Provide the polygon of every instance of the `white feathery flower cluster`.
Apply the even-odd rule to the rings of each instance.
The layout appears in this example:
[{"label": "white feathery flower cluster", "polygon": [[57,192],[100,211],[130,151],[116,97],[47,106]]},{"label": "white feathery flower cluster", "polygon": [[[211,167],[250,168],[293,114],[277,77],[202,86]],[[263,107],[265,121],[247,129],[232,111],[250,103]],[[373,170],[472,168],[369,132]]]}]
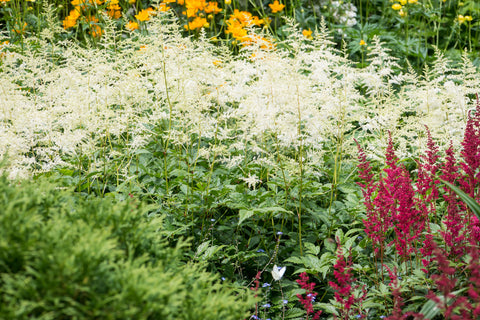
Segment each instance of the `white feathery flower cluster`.
[{"label": "white feathery flower cluster", "polygon": [[[442,142],[452,139],[457,146],[467,113],[474,105],[473,95],[480,85],[480,76],[466,55],[458,68],[450,68],[447,60],[437,51],[436,63],[419,75],[412,71],[403,72],[378,39],[374,39],[368,58],[369,66],[359,70],[331,45],[325,30],[312,41],[306,41],[297,28],[290,26],[291,37],[285,40],[291,50],[282,49],[264,50],[254,45],[243,48],[238,58],[202,39],[195,41],[181,36],[174,22],[164,23],[157,16],[149,26],[150,35],[144,35],[134,42],[128,39],[118,43],[116,52],[98,48],[85,49],[72,44],[55,47],[56,61],[47,55],[48,50],[34,51],[13,54],[3,58],[0,76],[0,158],[8,154],[10,176],[26,175],[65,164],[69,158],[88,157],[99,163],[92,164],[92,170],[116,151],[108,149],[103,160],[91,156],[102,146],[108,146],[112,139],[125,139],[128,153],[140,149],[156,136],[178,147],[190,147],[200,141],[207,141],[198,150],[197,156],[213,162],[219,160],[232,169],[247,163],[264,163],[272,166],[282,158],[289,173],[298,173],[298,152],[303,149],[304,164],[317,168],[321,167],[326,148],[342,144],[342,151],[354,158],[356,152],[348,132],[356,132],[360,136],[372,135],[382,142],[390,130],[400,145],[399,156],[406,156],[422,141],[418,137],[424,125],[428,125],[433,135]],[[354,7],[344,7],[348,17],[354,19]],[[384,144],[369,146],[380,155]],[[163,131],[155,131],[160,125]]]}]

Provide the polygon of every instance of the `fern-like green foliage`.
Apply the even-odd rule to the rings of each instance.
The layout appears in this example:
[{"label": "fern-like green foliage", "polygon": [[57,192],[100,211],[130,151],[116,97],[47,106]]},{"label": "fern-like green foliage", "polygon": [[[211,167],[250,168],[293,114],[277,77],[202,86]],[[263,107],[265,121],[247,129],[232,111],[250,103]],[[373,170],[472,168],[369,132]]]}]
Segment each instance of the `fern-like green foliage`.
[{"label": "fern-like green foliage", "polygon": [[183,248],[188,245],[180,240],[173,248],[162,234],[161,219],[147,216],[145,207],[138,203],[114,203],[105,199],[86,199],[67,190],[59,190],[50,183],[44,181],[12,183],[4,177],[0,177],[0,319],[215,319],[243,319],[254,302],[252,294],[220,282],[218,277],[206,271],[201,265],[182,262]]}]

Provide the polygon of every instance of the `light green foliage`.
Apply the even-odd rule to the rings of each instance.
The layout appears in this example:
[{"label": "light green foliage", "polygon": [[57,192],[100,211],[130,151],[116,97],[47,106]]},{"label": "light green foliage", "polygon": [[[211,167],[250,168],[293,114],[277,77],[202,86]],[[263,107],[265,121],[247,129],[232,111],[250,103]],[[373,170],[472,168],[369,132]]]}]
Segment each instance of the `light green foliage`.
[{"label": "light green foliage", "polygon": [[116,203],[103,199],[85,199],[68,191],[57,191],[52,184],[39,180],[32,182],[9,182],[3,175],[0,179],[0,261],[0,315],[5,319],[240,319],[253,302],[251,295],[243,290],[238,290],[220,282],[218,277],[209,273],[199,264],[182,262],[182,255],[188,244],[180,240],[171,248],[163,235],[161,219],[147,216],[142,204],[133,202]]}]

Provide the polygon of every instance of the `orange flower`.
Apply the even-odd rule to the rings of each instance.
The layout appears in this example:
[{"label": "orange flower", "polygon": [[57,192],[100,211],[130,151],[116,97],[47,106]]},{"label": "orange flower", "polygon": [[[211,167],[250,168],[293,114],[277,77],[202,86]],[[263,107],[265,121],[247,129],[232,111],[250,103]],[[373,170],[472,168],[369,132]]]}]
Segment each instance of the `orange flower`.
[{"label": "orange flower", "polygon": [[312,38],[313,40],[312,33],[311,29],[306,30],[306,29],[302,31],[303,36],[306,38],[311,40]]},{"label": "orange flower", "polygon": [[103,31],[100,26],[96,24],[92,24],[90,34],[94,37],[101,37]]},{"label": "orange flower", "polygon": [[20,26],[20,24],[15,24],[15,28],[12,29],[12,31],[18,34],[23,34],[25,31],[25,27],[26,29],[27,24],[28,23],[24,22],[23,26]]},{"label": "orange flower", "polygon": [[187,25],[184,26],[186,30],[193,30],[202,28],[203,26],[207,24],[207,20],[204,18],[196,17],[194,20],[188,23],[188,27]]},{"label": "orange flower", "polygon": [[121,8],[118,3],[118,0],[111,0],[108,6],[107,7],[107,14],[112,18],[117,19],[121,17]]},{"label": "orange flower", "polygon": [[153,16],[157,14],[157,12],[151,7],[150,7],[145,10],[148,12],[149,16]]},{"label": "orange flower", "polygon": [[131,31],[138,29],[139,29],[139,26],[137,22],[134,22],[130,21],[124,26]]},{"label": "orange flower", "polygon": [[281,4],[280,4],[278,0],[275,0],[273,4],[269,4],[270,9],[271,7],[272,13],[276,13],[282,11],[284,9],[285,5]]},{"label": "orange flower", "polygon": [[208,14],[208,13],[212,13],[216,14],[222,11],[222,9],[218,8],[218,3],[216,2],[208,2],[208,3],[204,11]]},{"label": "orange flower", "polygon": [[246,46],[254,44],[260,45],[260,48],[266,50],[272,50],[276,47],[275,46],[272,42],[267,39],[257,35],[253,36],[250,36],[246,37],[242,43],[243,46]]},{"label": "orange flower", "polygon": [[103,31],[99,25],[98,24],[99,20],[94,16],[90,16],[92,17],[87,17],[86,20],[89,24],[90,30],[90,34],[94,37],[99,37],[102,35]]},{"label": "orange flower", "polygon": [[135,18],[139,20],[140,21],[146,21],[150,20],[150,14],[149,10],[144,10],[146,9],[142,10],[136,15],[135,14]]},{"label": "orange flower", "polygon": [[229,21],[232,20],[236,20],[244,26],[251,26],[255,25],[259,26],[265,22],[256,16],[252,16],[251,12],[241,11],[237,10],[239,9],[235,9],[233,15],[231,15]]},{"label": "orange flower", "polygon": [[76,9],[71,10],[68,16],[64,19],[63,24],[64,29],[66,30],[70,28],[75,26],[77,21],[81,14],[80,13],[80,8],[78,7],[74,8]]},{"label": "orange flower", "polygon": [[71,3],[74,6],[78,6],[85,5],[87,1],[88,0],[72,0]]},{"label": "orange flower", "polygon": [[167,6],[167,4],[168,3],[162,2],[158,8],[158,11],[163,12],[165,12],[169,10],[171,8]]}]

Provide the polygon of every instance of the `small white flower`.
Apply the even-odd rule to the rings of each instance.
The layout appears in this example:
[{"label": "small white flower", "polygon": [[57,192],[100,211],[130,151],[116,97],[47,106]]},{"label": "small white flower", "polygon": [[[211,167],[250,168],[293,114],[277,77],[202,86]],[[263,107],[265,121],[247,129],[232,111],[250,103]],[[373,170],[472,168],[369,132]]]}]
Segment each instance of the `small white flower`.
[{"label": "small white flower", "polygon": [[273,275],[274,280],[280,280],[283,276],[286,270],[286,267],[277,267],[277,265],[274,265],[272,272],[272,277]]},{"label": "small white flower", "polygon": [[255,175],[256,174],[252,175],[249,173],[248,177],[245,177],[241,178],[242,180],[246,182],[249,188],[253,188],[252,187],[255,189],[256,184],[260,183],[262,181]]}]

